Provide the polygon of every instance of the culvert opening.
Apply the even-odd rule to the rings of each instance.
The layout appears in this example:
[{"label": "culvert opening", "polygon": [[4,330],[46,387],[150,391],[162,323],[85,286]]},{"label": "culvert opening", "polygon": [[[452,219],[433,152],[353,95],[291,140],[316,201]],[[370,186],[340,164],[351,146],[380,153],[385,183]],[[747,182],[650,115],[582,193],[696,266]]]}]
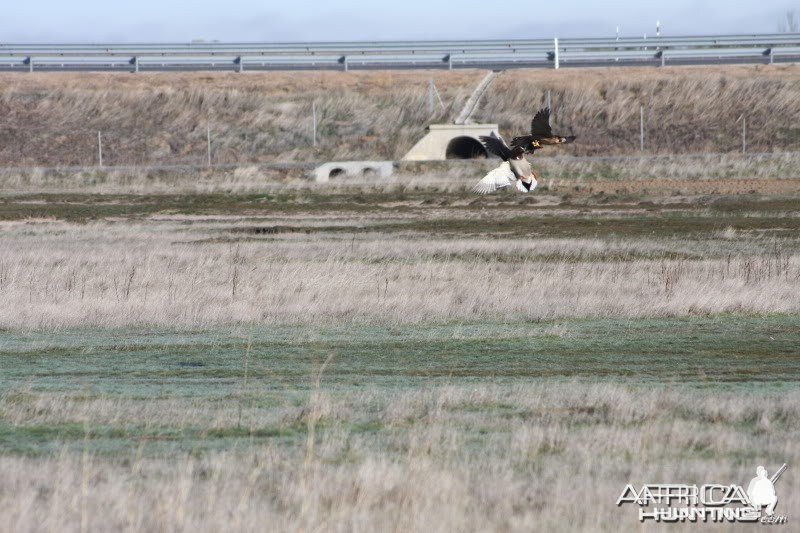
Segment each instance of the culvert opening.
[{"label": "culvert opening", "polygon": [[464,136],[452,138],[446,147],[446,159],[466,159],[487,158],[487,152],[480,142],[472,137]]},{"label": "culvert opening", "polygon": [[329,174],[329,178],[333,178],[344,175],[345,173],[344,169],[342,168],[338,168],[338,167],[330,170]]}]

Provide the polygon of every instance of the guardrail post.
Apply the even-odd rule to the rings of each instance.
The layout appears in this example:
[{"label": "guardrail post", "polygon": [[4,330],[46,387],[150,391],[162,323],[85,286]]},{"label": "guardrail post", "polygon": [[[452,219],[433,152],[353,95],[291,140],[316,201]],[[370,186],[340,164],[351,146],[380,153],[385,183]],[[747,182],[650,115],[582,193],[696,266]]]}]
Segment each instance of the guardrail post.
[{"label": "guardrail post", "polygon": [[135,55],[132,59],[131,63],[133,64],[133,71],[134,73],[138,73],[139,71],[139,58],[136,56]]},{"label": "guardrail post", "polygon": [[237,60],[238,66],[238,72],[240,73],[244,72],[244,60],[242,56],[238,56],[236,62]]},{"label": "guardrail post", "polygon": [[29,66],[29,72],[31,72],[31,74],[34,70],[34,60],[32,56],[31,56],[27,58],[27,59]]},{"label": "guardrail post", "polygon": [[452,51],[449,55],[448,53],[448,70],[452,70],[453,68],[452,55]]},{"label": "guardrail post", "polygon": [[774,62],[773,50],[771,47],[769,50],[769,64],[773,64]]},{"label": "guardrail post", "polygon": [[560,66],[559,51],[558,37],[554,38],[554,68],[558,70]]},{"label": "guardrail post", "polygon": [[349,70],[348,63],[348,58],[347,56],[343,56],[344,71],[346,72]]}]

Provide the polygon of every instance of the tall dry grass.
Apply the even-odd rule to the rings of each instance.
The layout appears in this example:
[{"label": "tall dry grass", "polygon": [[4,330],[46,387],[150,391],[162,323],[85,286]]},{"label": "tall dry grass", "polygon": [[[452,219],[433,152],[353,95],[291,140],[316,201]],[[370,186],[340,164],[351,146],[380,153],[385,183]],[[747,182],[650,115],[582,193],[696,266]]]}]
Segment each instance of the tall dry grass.
[{"label": "tall dry grass", "polygon": [[[206,159],[207,125],[211,126],[213,159],[217,163],[342,159],[397,159],[413,144],[430,121],[446,121],[458,111],[482,73],[471,71],[459,73],[375,73],[341,77],[333,73],[249,74],[237,77],[201,74],[168,76],[144,75],[132,80],[123,76],[87,75],[65,79],[61,76],[8,76],[0,89],[0,109],[6,112],[0,127],[0,166],[20,167],[31,166],[92,165],[97,162],[97,131],[103,131],[105,165],[204,163]],[[428,111],[428,79],[434,79],[447,107]],[[312,148],[312,102],[316,102],[319,146]]]},{"label": "tall dry grass", "polygon": [[[636,507],[614,505],[626,483],[729,483],[747,485],[759,463],[773,469],[782,463],[798,464],[800,415],[797,392],[723,392],[704,389],[543,381],[510,385],[448,385],[421,389],[369,390],[336,395],[324,390],[312,400],[326,426],[317,436],[310,461],[303,446],[283,446],[276,442],[250,444],[244,439],[238,451],[153,455],[132,441],[130,449],[113,457],[64,451],[37,457],[0,456],[2,531],[185,531],[297,531],[557,531],[663,530],[664,524],[640,526]],[[22,422],[81,421],[90,432],[93,424],[170,424],[172,415],[153,410],[109,420],[106,411],[79,398],[41,394]],[[800,478],[790,471],[778,482],[779,512],[793,519],[800,511]],[[180,415],[189,425],[205,419],[204,406],[191,405],[186,398]],[[0,396],[0,403],[16,421],[20,403]],[[669,529],[718,530],[720,525],[686,524]],[[378,421],[379,430],[363,432],[356,428],[365,419]],[[303,415],[303,407],[294,407],[295,417]],[[226,410],[219,401],[211,405]]]},{"label": "tall dry grass", "polygon": [[[399,162],[391,177],[338,176],[323,185],[312,182],[308,174],[314,166],[299,163],[287,166],[266,164],[208,168],[201,166],[162,168],[101,168],[69,169],[41,168],[0,170],[0,190],[14,193],[35,192],[71,192],[152,194],[175,193],[243,193],[265,191],[285,192],[302,190],[331,192],[351,190],[378,191],[414,191],[421,190],[464,193],[471,190],[477,180],[497,165],[497,159],[471,161]],[[800,153],[779,154],[724,154],[624,157],[618,158],[536,157],[531,160],[541,177],[540,189],[560,194],[576,192],[575,187],[588,192],[624,193],[668,196],[673,193],[685,195],[713,194],[740,194],[755,191],[767,195],[794,195],[800,192]]]},{"label": "tall dry grass", "polygon": [[793,67],[750,67],[740,68],[646,68],[627,71],[594,69],[577,72],[542,73],[537,71],[510,72],[498,78],[487,93],[476,119],[500,123],[502,130],[510,133],[528,130],[532,114],[546,101],[546,92],[550,91],[553,108],[553,121],[556,131],[567,132],[573,127],[580,140],[567,150],[576,154],[637,153],[640,141],[640,105],[645,107],[645,146],[648,153],[730,152],[742,149],[740,116],[746,116],[748,149],[755,152],[796,151],[800,148],[800,98],[799,71]]},{"label": "tall dry grass", "polygon": [[[241,238],[244,222],[190,225],[191,216],[176,220],[135,224],[6,223],[0,248],[0,328],[122,327],[144,325],[191,327],[241,323],[381,323],[402,324],[459,320],[536,320],[563,317],[640,317],[735,312],[757,313],[800,312],[800,255],[780,242],[723,234],[699,241],[578,239],[492,240],[385,235],[380,232],[342,235],[321,233],[274,235],[265,240],[224,241]],[[312,230],[316,224],[338,223],[301,216],[293,222]]]},{"label": "tall dry grass", "polygon": [[[0,166],[20,167],[96,164],[96,131],[104,131],[104,162],[110,165],[203,163],[206,158],[206,126],[211,124],[214,159],[219,163],[353,159],[400,159],[423,134],[427,124],[452,121],[484,73],[472,71],[361,72],[355,73],[142,74],[135,76],[96,74],[67,75],[61,74],[5,75],[0,90]],[[552,153],[585,154],[635,154],[639,146],[639,104],[647,106],[646,146],[649,153],[731,152],[740,149],[740,115],[747,114],[749,149],[757,152],[800,151],[799,73],[791,66],[721,68],[611,69],[580,69],[563,71],[513,70],[500,75],[489,87],[474,119],[500,125],[504,135],[526,132],[532,114],[544,104],[546,91],[551,91],[555,123],[561,129],[574,127],[580,142]],[[428,79],[434,79],[446,107],[429,110]],[[312,149],[311,103],[317,104],[319,145]]]}]

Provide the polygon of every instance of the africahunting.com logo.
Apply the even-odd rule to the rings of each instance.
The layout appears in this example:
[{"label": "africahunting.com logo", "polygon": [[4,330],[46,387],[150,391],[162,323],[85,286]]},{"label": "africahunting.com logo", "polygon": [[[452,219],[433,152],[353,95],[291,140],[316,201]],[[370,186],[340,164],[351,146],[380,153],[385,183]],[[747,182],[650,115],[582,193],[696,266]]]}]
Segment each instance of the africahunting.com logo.
[{"label": "africahunting.com logo", "polygon": [[639,505],[639,521],[644,522],[650,520],[669,523],[682,522],[760,522],[764,524],[785,524],[787,520],[786,516],[775,515],[775,510],[778,500],[774,485],[788,465],[784,465],[768,478],[767,471],[763,466],[758,466],[755,477],[751,480],[746,491],[739,485],[706,484],[701,486],[682,484],[645,484],[637,491],[633,484],[626,485],[617,501],[618,506],[628,503]]}]

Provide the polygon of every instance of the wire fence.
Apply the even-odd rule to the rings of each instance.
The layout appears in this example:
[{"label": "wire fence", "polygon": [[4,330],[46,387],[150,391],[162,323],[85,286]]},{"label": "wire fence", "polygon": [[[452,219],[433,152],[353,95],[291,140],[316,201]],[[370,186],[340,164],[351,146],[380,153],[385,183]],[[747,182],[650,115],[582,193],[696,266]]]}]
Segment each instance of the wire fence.
[{"label": "wire fence", "polygon": [[[255,164],[286,164],[299,165],[333,159],[343,159],[334,153],[332,158],[319,153],[316,146],[325,142],[313,130],[307,144],[292,150],[290,159],[269,150],[259,151],[259,147],[267,144],[256,139],[264,133],[255,131],[217,132],[209,125],[196,128],[202,132],[181,133],[162,131],[145,134],[123,130],[50,131],[45,134],[27,131],[5,131],[0,149],[0,168],[13,169],[52,167],[169,167],[173,166],[216,167]],[[789,138],[782,144],[773,143],[768,146],[751,143],[748,116],[742,115],[730,124],[724,146],[709,150],[690,149],[694,145],[687,140],[686,150],[672,151],[660,149],[648,136],[650,123],[656,121],[642,105],[639,115],[639,123],[631,129],[626,140],[615,149],[607,151],[613,157],[636,157],[644,155],[691,155],[699,153],[792,153],[800,151],[800,141]],[[558,156],[597,157],[597,153],[585,153],[568,147],[538,151],[536,157]],[[348,154],[349,159],[378,159],[372,153]],[[578,144],[583,139],[592,137],[591,133],[578,131]]]},{"label": "wire fence", "polygon": [[[336,117],[329,119],[316,102],[308,102],[306,117],[301,116],[292,126],[290,136],[283,129],[249,128],[222,119],[189,122],[169,130],[152,123],[152,118],[135,119],[128,127],[54,127],[48,120],[28,121],[17,119],[0,120],[0,168],[123,167],[220,166],[259,164],[301,164],[341,159],[398,160],[425,133],[422,125],[408,124],[407,147],[389,145],[383,153],[376,153],[375,135]],[[675,117],[665,108],[635,103],[635,114],[629,111],[627,119],[611,128],[596,122],[574,131],[555,129],[561,133],[577,133],[578,139],[575,144],[556,149],[547,149],[537,153],[537,157],[556,155],[589,156],[627,156],[711,153],[800,153],[800,126],[795,119],[795,111],[781,114],[747,111],[746,105],[731,107],[731,112],[712,125],[697,117]],[[553,108],[553,120],[556,124],[573,122],[570,104],[557,104],[555,95],[548,90],[542,93],[542,105]],[[431,115],[444,107],[435,85],[430,84],[421,102]]]}]

